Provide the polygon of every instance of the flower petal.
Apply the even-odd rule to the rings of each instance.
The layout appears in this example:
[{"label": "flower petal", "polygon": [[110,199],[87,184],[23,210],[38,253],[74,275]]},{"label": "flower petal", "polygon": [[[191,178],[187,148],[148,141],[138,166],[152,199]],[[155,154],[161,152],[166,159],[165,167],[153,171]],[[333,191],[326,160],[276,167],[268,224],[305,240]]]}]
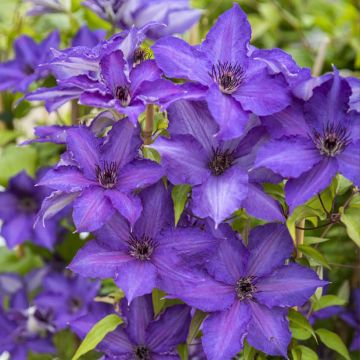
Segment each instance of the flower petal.
[{"label": "flower petal", "polygon": [[242,106],[230,95],[221,93],[217,85],[213,84],[210,88],[206,98],[208,103],[209,109],[215,120],[219,124],[220,130],[216,137],[222,140],[227,140],[239,137],[244,133],[247,124],[249,120],[249,113],[243,110]]},{"label": "flower petal", "polygon": [[17,211],[18,201],[17,197],[15,195],[8,191],[3,191],[5,192],[0,192],[0,218],[3,220],[7,220],[13,217],[13,215],[16,215]]},{"label": "flower petal", "polygon": [[291,179],[287,182],[285,187],[286,201],[288,204],[291,212],[298,206],[304,203],[323,190],[330,184],[338,169],[338,165],[335,159],[325,158],[311,169],[311,170],[305,173],[300,177],[295,179]]},{"label": "flower petal", "polygon": [[241,207],[242,200],[246,197],[248,189],[248,178],[247,174],[237,167],[233,166],[233,167],[225,171],[225,173],[219,176],[210,176],[208,180],[202,185],[194,188],[192,196],[193,200],[193,210],[194,214],[202,218],[209,217],[214,220],[216,226],[218,225],[235,211]]},{"label": "flower petal", "polygon": [[155,60],[149,60],[142,62],[135,67],[130,73],[131,91],[132,94],[136,94],[139,88],[144,81],[153,81],[161,78],[161,71],[157,66]]},{"label": "flower petal", "polygon": [[109,132],[107,142],[103,146],[101,150],[102,154],[101,159],[109,162],[115,162],[120,169],[132,160],[138,155],[138,151],[141,143],[139,128],[134,128],[133,124],[127,119],[122,119],[115,124]]},{"label": "flower petal", "polygon": [[189,45],[183,40],[173,37],[164,37],[156,42],[152,48],[154,52],[156,62],[160,68],[165,74],[167,77],[174,78],[182,78],[196,81],[202,84],[207,85],[211,80],[208,72],[211,68],[211,66],[207,59],[206,55],[196,48]]},{"label": "flower petal", "polygon": [[91,187],[84,190],[78,198],[74,201],[73,210],[73,219],[75,224],[78,231],[93,231],[99,229],[114,213],[114,209],[110,201],[105,195],[104,190],[100,187]]},{"label": "flower petal", "polygon": [[290,104],[291,100],[285,79],[280,75],[270,76],[265,68],[264,70],[257,71],[251,78],[247,78],[247,81],[239,87],[237,91],[233,94],[234,98],[239,102],[245,111],[250,111],[257,115],[261,116],[270,115],[282,110]]},{"label": "flower petal", "polygon": [[153,161],[148,160],[144,159],[145,160],[136,160],[125,166],[121,171],[119,175],[120,179],[118,180],[117,187],[119,189],[123,192],[128,192],[132,191],[136,189],[141,189],[149,186],[155,183],[161,179],[164,174],[164,170],[158,164]]},{"label": "flower petal", "polygon": [[267,224],[265,225],[256,227],[250,232],[248,248],[250,252],[247,269],[248,275],[261,276],[271,273],[276,268],[284,264],[285,260],[289,258],[293,250],[293,241],[286,226],[281,224]]},{"label": "flower petal", "polygon": [[279,140],[273,140],[265,144],[258,151],[255,163],[255,168],[261,167],[265,167],[285,177],[294,178],[298,177],[305,172],[313,168],[316,164],[320,162],[322,157],[311,141],[300,137],[294,137],[290,139],[286,138]]},{"label": "flower petal", "polygon": [[155,267],[151,262],[147,261],[136,261],[138,260],[127,263],[126,266],[123,266],[118,276],[115,280],[116,284],[123,290],[129,303],[131,303],[136,297],[151,293],[154,288],[156,287],[157,271]]},{"label": "flower petal", "polygon": [[125,263],[127,267],[128,263],[135,260],[124,251],[114,251],[109,247],[94,240],[92,240],[83,246],[78,252],[68,267],[74,272],[84,277],[105,279],[106,278],[116,278],[118,275],[120,270]]},{"label": "flower petal", "polygon": [[326,286],[327,282],[320,280],[314,271],[306,267],[295,264],[288,264],[290,265],[280,267],[270,274],[258,280],[256,284],[257,291],[254,296],[258,302],[271,308],[275,306],[285,307],[302,306],[314,293],[318,287]]},{"label": "flower petal", "polygon": [[5,240],[7,247],[11,248],[11,249],[20,244],[28,240],[32,240],[32,227],[33,223],[32,218],[25,214],[20,213],[8,221],[4,222],[1,229],[1,234]]},{"label": "flower petal", "polygon": [[251,310],[252,317],[249,326],[247,340],[250,345],[263,352],[270,355],[277,355],[287,357],[287,349],[291,339],[291,334],[288,322],[286,318],[287,314],[287,310],[279,308],[275,308],[269,309],[264,306],[251,301],[249,303]]},{"label": "flower petal", "polygon": [[205,320],[202,327],[203,334],[202,341],[203,347],[208,360],[227,360],[233,358],[242,349],[244,339],[251,316],[250,317],[249,305],[245,302],[235,301],[233,305],[227,310],[210,314]]},{"label": "flower petal", "polygon": [[247,50],[251,36],[251,28],[246,15],[242,10],[238,4],[234,3],[233,8],[220,15],[216,23],[212,27],[208,33],[205,40],[201,46],[201,50],[205,52],[215,65],[218,62],[223,63],[227,62],[234,65],[239,63],[241,65],[246,64],[247,58]]},{"label": "flower petal", "polygon": [[251,216],[268,221],[279,221],[284,222],[285,218],[280,205],[274,198],[264,192],[260,186],[253,184],[248,184],[248,194],[242,205]]},{"label": "flower petal", "polygon": [[86,177],[92,180],[96,180],[95,168],[99,163],[100,139],[96,138],[89,128],[85,127],[78,127],[67,130],[67,144],[68,148],[72,153],[74,158],[78,163]]},{"label": "flower petal", "polygon": [[151,147],[158,151],[161,156],[161,163],[170,181],[174,184],[187,184],[196,185],[201,183],[208,178],[210,171],[207,165],[209,160],[202,146],[191,136],[176,135],[169,139],[159,137]]},{"label": "flower petal", "polygon": [[92,181],[85,177],[77,167],[73,166],[61,166],[56,168],[48,170],[46,173],[40,180],[37,185],[40,186],[46,186],[56,190],[67,192],[77,192],[82,190],[90,186],[95,186],[98,184],[94,181]]},{"label": "flower petal", "polygon": [[191,319],[190,312],[191,308],[185,305],[177,305],[169,308],[162,314],[159,320],[151,323],[147,330],[147,338],[146,343],[153,352],[157,353],[170,352],[177,348],[178,344],[185,343]]},{"label": "flower petal", "polygon": [[142,211],[142,205],[139,197],[131,194],[126,194],[114,189],[108,189],[105,191],[105,195],[108,200],[117,211],[129,221],[131,228],[132,228],[139,217]]},{"label": "flower petal", "polygon": [[356,142],[348,145],[342,153],[337,156],[339,167],[339,172],[354,183],[356,186],[360,186],[360,173],[359,169],[360,161],[360,141]]}]

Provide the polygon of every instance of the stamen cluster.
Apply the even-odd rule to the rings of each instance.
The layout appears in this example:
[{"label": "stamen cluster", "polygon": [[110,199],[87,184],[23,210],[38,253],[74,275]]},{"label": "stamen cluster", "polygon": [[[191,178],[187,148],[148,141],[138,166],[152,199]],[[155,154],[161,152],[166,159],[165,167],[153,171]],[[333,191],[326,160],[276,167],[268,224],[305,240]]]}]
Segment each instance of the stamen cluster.
[{"label": "stamen cluster", "polygon": [[144,48],[138,47],[140,48],[136,48],[134,52],[133,59],[134,66],[138,65],[138,64],[151,58],[151,54],[149,50]]},{"label": "stamen cluster", "polygon": [[155,246],[153,240],[149,237],[145,235],[144,235],[139,239],[133,234],[131,234],[129,239],[128,241],[129,249],[129,253],[131,256],[136,258],[141,261],[150,260],[154,250]]},{"label": "stamen cluster", "polygon": [[120,100],[120,102],[123,107],[127,107],[130,103],[131,99],[131,96],[129,88],[126,86],[119,86],[116,88],[116,92],[115,95],[118,100]]},{"label": "stamen cluster", "polygon": [[237,296],[240,300],[248,299],[252,299],[253,297],[254,292],[256,291],[256,287],[254,283],[255,277],[253,276],[247,276],[240,279],[236,282],[236,284],[235,288]]},{"label": "stamen cluster", "polygon": [[236,91],[243,82],[245,77],[245,72],[241,65],[237,64],[233,65],[228,62],[223,63],[219,62],[217,64],[212,66],[211,74],[209,73],[212,78],[219,86],[220,91],[226,94],[231,94]]},{"label": "stamen cluster", "polygon": [[333,157],[341,153],[346,147],[349,143],[350,136],[346,128],[340,125],[341,124],[336,125],[328,123],[324,129],[322,134],[314,130],[314,135],[313,140],[316,147],[320,152],[321,154],[329,157]]},{"label": "stamen cluster", "polygon": [[135,348],[135,354],[136,360],[150,360],[150,352],[148,348],[146,346],[140,345]]},{"label": "stamen cluster", "polygon": [[98,164],[95,169],[97,179],[100,185],[104,187],[105,188],[112,188],[116,185],[118,177],[118,166],[116,162],[111,162],[109,163],[105,161],[104,165],[102,169]]},{"label": "stamen cluster", "polygon": [[232,166],[234,158],[233,159],[233,154],[231,151],[227,150],[223,151],[220,149],[215,149],[214,152],[212,160],[209,163],[209,167],[212,171],[213,175],[218,176],[222,175],[226,170]]}]

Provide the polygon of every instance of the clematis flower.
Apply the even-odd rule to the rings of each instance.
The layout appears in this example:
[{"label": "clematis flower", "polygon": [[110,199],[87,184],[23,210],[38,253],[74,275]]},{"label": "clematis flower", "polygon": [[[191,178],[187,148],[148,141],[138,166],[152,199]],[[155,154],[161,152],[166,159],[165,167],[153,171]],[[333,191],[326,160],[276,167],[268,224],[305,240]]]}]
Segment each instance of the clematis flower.
[{"label": "clematis flower", "polygon": [[43,218],[53,215],[53,208],[57,211],[73,201],[73,219],[78,231],[93,231],[99,229],[116,212],[122,214],[133,226],[142,211],[141,200],[133,193],[137,189],[143,188],[157,182],[163,175],[163,171],[159,165],[149,160],[136,160],[141,143],[139,132],[126,118],[115,124],[105,139],[97,138],[88,127],[77,127],[67,130],[66,140],[68,149],[71,153],[76,166],[72,165],[59,166],[48,171],[40,181],[39,185],[47,186],[57,191],[45,201],[39,215]]},{"label": "clematis flower", "polygon": [[78,31],[75,35],[72,40],[72,47],[82,46],[92,48],[97,46],[99,42],[100,42],[105,39],[106,32],[103,30],[96,30],[92,31],[87,27],[89,26],[83,25]]},{"label": "clematis flower", "polygon": [[89,310],[89,306],[91,305],[99,290],[99,283],[73,275],[64,273],[50,272],[43,278],[42,285],[42,289],[40,293],[34,300],[35,305],[39,308],[47,312],[51,318],[52,322],[58,331],[65,328],[74,320],[86,314]]},{"label": "clematis flower", "polygon": [[219,137],[223,139],[231,139],[242,135],[248,123],[250,113],[261,116],[270,115],[283,109],[291,103],[286,82],[282,74],[270,75],[265,61],[257,60],[248,55],[248,47],[251,35],[251,28],[245,14],[238,5],[234,4],[233,8],[221,15],[216,23],[210,30],[204,42],[200,45],[193,47],[182,40],[174,37],[165,37],[156,42],[153,48],[157,64],[167,77],[190,80],[200,85],[193,87],[194,97],[198,99],[202,92],[202,97],[206,99],[210,110],[220,127]]},{"label": "clematis flower", "polygon": [[[3,236],[8,247],[12,248],[26,241],[31,241],[38,245],[43,246],[49,249],[53,248],[58,236],[58,228],[57,230],[58,221],[55,219],[47,222],[47,227],[45,228],[39,224],[34,226],[36,215],[40,208],[42,202],[49,193],[48,189],[40,188],[35,188],[36,180],[27,175],[25,171],[24,170],[9,180],[9,184],[6,190],[0,193],[0,218],[3,222],[1,230],[1,235]],[[43,174],[43,171],[39,171],[38,178]]]},{"label": "clematis flower", "polygon": [[[127,63],[121,50],[118,50],[103,57],[100,62],[100,78],[104,80],[92,87],[89,92],[85,90],[81,95],[79,102],[84,105],[114,109],[121,114],[125,114],[136,126],[138,117],[145,109],[147,103],[156,103],[164,106],[172,101],[178,96],[183,94],[183,90],[169,81],[161,78],[161,73],[154,60],[147,60],[130,70],[129,75],[127,69]],[[82,86],[80,78],[79,86]]]},{"label": "clematis flower", "polygon": [[[166,360],[171,359],[175,360],[180,358],[177,352],[177,345],[185,342],[191,320],[190,313],[190,308],[185,305],[176,305],[168,308],[154,319],[154,314],[151,295],[146,295],[137,298],[128,305],[125,298],[121,304],[121,315],[125,323],[112,332],[106,335],[97,347],[97,350],[102,352],[108,359],[118,359],[122,358],[131,359],[161,359]],[[82,339],[95,323],[101,319],[96,313],[91,313],[74,323],[72,327]],[[107,315],[99,309],[99,314]]]},{"label": "clematis flower", "polygon": [[339,172],[353,182],[358,187],[360,183],[360,174],[358,166],[360,162],[360,154],[358,150],[360,145],[360,114],[353,110],[349,110],[349,98],[352,94],[351,89],[346,80],[341,78],[336,70],[329,80],[324,82],[313,90],[313,95],[307,102],[294,101],[292,105],[283,111],[271,116],[263,118],[263,122],[276,139],[266,144],[258,151],[255,167],[265,167],[289,179],[285,187],[286,199],[291,211],[297,206],[302,204],[327,187],[331,182],[336,173]]},{"label": "clematis flower", "polygon": [[94,233],[96,239],[86,244],[77,254],[69,266],[72,271],[86,277],[99,278],[114,278],[115,282],[124,292],[129,302],[139,296],[149,293],[158,286],[159,270],[159,264],[164,263],[175,264],[183,259],[192,264],[199,264],[216,249],[217,240],[209,232],[194,228],[173,228],[172,204],[169,193],[161,182],[143,191],[140,195],[144,208],[141,216],[132,229],[128,222],[122,217],[117,215],[110,220],[100,229]]},{"label": "clematis flower", "polygon": [[349,326],[353,328],[355,332],[350,346],[350,350],[353,351],[360,350],[360,294],[360,289],[358,288],[353,290],[352,297],[352,307],[350,311],[347,311],[340,315],[341,319],[345,321]]},{"label": "clematis flower", "polygon": [[41,43],[37,44],[32,38],[25,35],[19,37],[15,40],[14,45],[15,59],[0,64],[0,91],[9,90],[15,92],[26,92],[31,84],[33,82],[46,77],[49,75],[49,71],[37,66],[49,60],[51,55],[50,50],[52,48],[57,48],[60,41],[59,33],[55,31],[48,35]]},{"label": "clematis flower", "polygon": [[151,21],[155,21],[167,26],[155,29],[152,29],[147,32],[147,36],[152,39],[157,39],[165,35],[180,34],[191,28],[199,19],[201,15],[201,10],[190,8],[189,0],[175,0],[171,1],[163,0],[152,1],[146,0],[135,1],[113,0],[85,0],[82,4],[95,12],[101,18],[123,29],[128,29],[135,25],[138,29]]},{"label": "clematis flower", "polygon": [[[255,149],[261,142],[266,133],[262,126],[253,126],[244,137],[222,142],[215,135],[219,128],[210,113],[205,102],[197,102],[182,100],[172,104],[168,109],[170,139],[160,137],[150,146],[158,151],[161,156],[161,163],[169,180],[174,184],[190,184],[192,188],[192,210],[194,214],[202,218],[209,217],[214,220],[216,226],[229,217],[235,211],[244,206],[250,214],[271,221],[284,221],[281,209],[276,201],[262,191],[257,174],[247,173],[253,165]],[[257,124],[255,119],[253,124]]]},{"label": "clematis flower", "polygon": [[63,13],[67,12],[67,10],[64,3],[60,0],[24,0],[32,5],[32,7],[27,13],[28,16],[37,16],[46,14],[57,13]]},{"label": "clematis flower", "polygon": [[286,317],[288,308],[302,305],[308,300],[318,287],[324,286],[326,282],[319,279],[315,272],[308,268],[292,263],[284,265],[285,260],[289,258],[293,250],[293,243],[286,226],[278,224],[269,224],[252,229],[247,249],[235,234],[231,235],[227,233],[215,254],[205,266],[207,272],[201,272],[185,267],[170,267],[164,264],[163,269],[162,287],[170,296],[178,297],[189,305],[210,313],[202,325],[202,341],[204,350],[209,360],[228,360],[241,350],[245,337],[250,345],[270,355],[279,355],[287,358],[287,348],[291,339],[291,335]]},{"label": "clematis flower", "polygon": [[55,353],[55,349],[51,340],[51,335],[54,331],[54,328],[47,313],[31,305],[28,300],[25,288],[21,288],[14,294],[10,298],[9,308],[5,309],[2,303],[0,309],[0,335],[1,339],[0,344],[0,353],[9,352],[11,359],[18,360],[23,360],[28,358],[30,352],[39,353]]}]

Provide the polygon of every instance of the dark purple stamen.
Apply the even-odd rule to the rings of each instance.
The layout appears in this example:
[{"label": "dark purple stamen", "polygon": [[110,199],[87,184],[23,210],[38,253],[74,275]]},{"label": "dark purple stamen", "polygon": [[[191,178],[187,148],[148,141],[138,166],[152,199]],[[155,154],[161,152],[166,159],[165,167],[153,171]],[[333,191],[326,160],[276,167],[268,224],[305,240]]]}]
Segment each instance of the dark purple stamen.
[{"label": "dark purple stamen", "polygon": [[254,284],[255,277],[253,276],[247,276],[240,279],[236,282],[235,289],[237,296],[240,300],[248,299],[252,298],[255,291],[256,291],[256,287]]},{"label": "dark purple stamen", "polygon": [[136,347],[134,353],[135,351],[135,359],[138,360],[150,360],[150,350],[145,346],[141,345]]},{"label": "dark purple stamen", "polygon": [[131,99],[131,96],[129,88],[126,86],[118,86],[116,89],[116,95],[115,93],[116,98],[120,100],[120,102],[123,107],[127,107],[130,103]]},{"label": "dark purple stamen", "polygon": [[222,175],[226,170],[232,166],[234,158],[233,159],[233,154],[231,151],[227,150],[223,151],[219,149],[215,149],[217,150],[213,150],[213,157],[211,161],[210,161],[208,165],[211,170],[213,175],[218,176]]},{"label": "dark purple stamen", "polygon": [[155,244],[153,240],[149,237],[145,235],[143,235],[139,240],[132,232],[128,241],[129,249],[129,254],[137,259],[142,261],[151,259],[151,256],[155,248]]},{"label": "dark purple stamen", "polygon": [[118,166],[116,162],[104,162],[104,166],[102,168],[98,165],[97,164],[95,170],[97,179],[100,185],[104,187],[105,188],[112,188],[116,185],[117,181],[118,173]]},{"label": "dark purple stamen", "polygon": [[219,86],[220,91],[226,94],[231,94],[236,91],[243,82],[245,78],[245,72],[243,68],[238,64],[233,65],[228,62],[222,63],[218,62],[217,64],[212,66],[212,70],[209,74],[212,78]]},{"label": "dark purple stamen", "polygon": [[322,155],[329,157],[333,157],[343,152],[346,147],[349,143],[350,139],[350,135],[345,127],[341,126],[340,124],[336,125],[328,123],[321,133],[320,133],[314,129],[312,138],[315,145]]},{"label": "dark purple stamen", "polygon": [[149,50],[147,49],[142,48],[138,47],[134,52],[134,57],[133,62],[135,66],[141,63],[146,60],[150,59],[151,58],[151,54]]}]

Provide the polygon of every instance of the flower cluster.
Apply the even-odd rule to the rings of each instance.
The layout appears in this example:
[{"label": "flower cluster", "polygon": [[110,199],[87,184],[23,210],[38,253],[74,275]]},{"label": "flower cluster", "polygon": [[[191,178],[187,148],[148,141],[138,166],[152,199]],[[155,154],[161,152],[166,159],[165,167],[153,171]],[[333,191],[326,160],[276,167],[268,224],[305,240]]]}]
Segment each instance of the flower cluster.
[{"label": "flower cluster", "polygon": [[[81,247],[68,265],[70,273],[48,271],[41,277],[42,289],[31,305],[14,300],[9,308],[0,312],[7,341],[0,343],[0,350],[9,351],[16,360],[19,342],[22,350],[52,352],[49,334],[70,326],[82,339],[101,318],[112,313],[119,313],[125,323],[104,337],[97,348],[109,359],[178,359],[177,346],[186,341],[195,308],[205,313],[201,338],[193,347],[194,356],[215,360],[229,360],[242,351],[245,342],[266,354],[287,358],[291,336],[288,317],[289,309],[305,305],[316,290],[327,284],[316,272],[296,259],[293,240],[285,223],[295,209],[328,187],[336,174],[340,173],[360,187],[360,119],[358,101],[354,95],[359,89],[359,81],[341,77],[336,67],[333,72],[314,79],[308,69],[300,68],[288,54],[279,49],[261,50],[250,45],[251,29],[246,15],[237,4],[220,16],[201,44],[193,46],[172,34],[182,32],[197,21],[201,12],[189,8],[188,1],[159,1],[85,0],[84,5],[123,31],[106,39],[103,32],[81,28],[73,40],[71,49],[59,50],[57,33],[52,33],[40,46],[23,36],[15,44],[16,59],[0,66],[0,88],[26,92],[31,82],[52,74],[57,82],[55,87],[41,87],[24,95],[28,101],[44,101],[48,111],[53,111],[71,100],[96,110],[98,115],[89,123],[79,123],[68,126],[45,126],[36,128],[37,139],[28,142],[50,142],[62,145],[63,151],[57,164],[41,171],[35,181],[23,172],[12,178],[5,192],[0,192],[0,216],[3,221],[1,232],[10,248],[29,240],[54,252],[62,234],[58,221],[71,213],[76,232],[91,232],[93,237]],[[114,307],[92,302],[99,292],[99,284],[83,278],[113,280],[126,297]],[[181,303],[168,307],[159,315],[154,313],[151,295],[156,290],[165,292],[167,297]],[[255,226],[241,236],[231,224],[240,211],[257,220]],[[64,11],[59,1],[33,1],[33,14]],[[284,184],[285,202],[280,202],[264,190],[264,183]],[[154,131],[153,107],[167,114],[167,131]],[[9,278],[16,290],[4,294],[12,299],[25,292],[22,278]],[[187,189],[180,216],[174,194],[178,189]],[[144,44],[146,38],[157,39],[150,51]],[[343,316],[352,324],[354,318]]]}]

